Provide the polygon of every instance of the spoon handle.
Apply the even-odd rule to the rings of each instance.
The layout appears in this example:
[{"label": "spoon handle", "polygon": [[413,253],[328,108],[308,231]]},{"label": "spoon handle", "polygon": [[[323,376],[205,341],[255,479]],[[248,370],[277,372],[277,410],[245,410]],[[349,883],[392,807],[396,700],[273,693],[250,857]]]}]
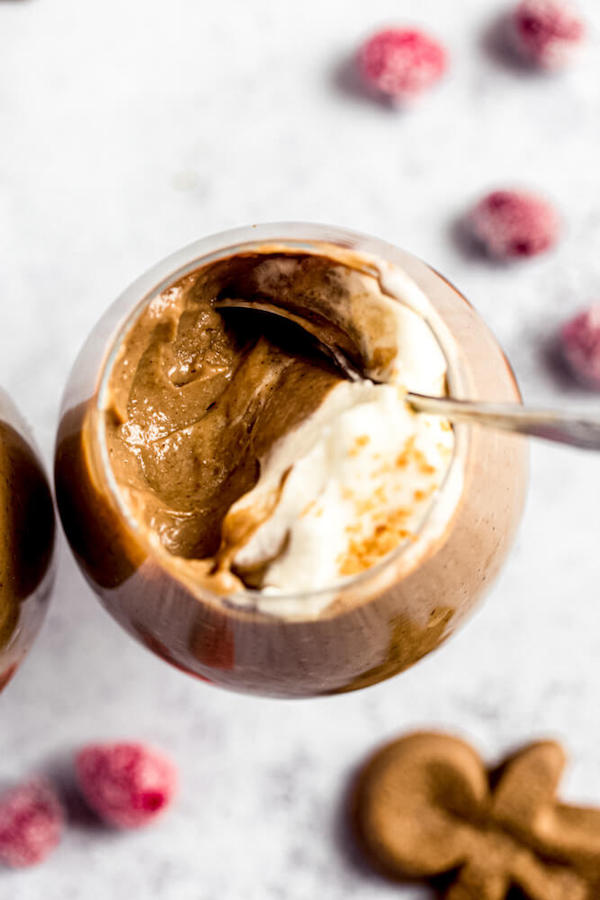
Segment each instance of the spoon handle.
[{"label": "spoon handle", "polygon": [[462,421],[474,423],[502,430],[519,433],[590,450],[600,450],[600,417],[589,417],[579,413],[523,407],[516,404],[479,402],[442,397],[432,397],[408,392],[406,399],[418,411],[445,416],[452,421]]}]

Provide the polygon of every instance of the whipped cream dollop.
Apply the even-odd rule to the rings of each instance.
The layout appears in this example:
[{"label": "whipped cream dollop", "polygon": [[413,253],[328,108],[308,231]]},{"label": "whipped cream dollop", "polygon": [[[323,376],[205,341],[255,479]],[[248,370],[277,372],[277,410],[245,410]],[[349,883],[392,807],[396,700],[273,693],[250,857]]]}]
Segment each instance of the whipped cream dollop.
[{"label": "whipped cream dollop", "polygon": [[445,393],[446,360],[433,333],[420,314],[397,300],[382,298],[393,317],[397,351],[389,381],[380,385],[366,379],[339,383],[313,414],[281,439],[262,462],[258,484],[235,503],[225,519],[224,534],[242,517],[263,509],[270,511],[234,556],[232,568],[248,581],[249,574],[259,569],[266,610],[276,595],[321,590],[372,567],[403,543],[414,541],[450,466],[454,448],[454,431],[445,419],[417,412],[405,401],[406,390],[437,395]]}]

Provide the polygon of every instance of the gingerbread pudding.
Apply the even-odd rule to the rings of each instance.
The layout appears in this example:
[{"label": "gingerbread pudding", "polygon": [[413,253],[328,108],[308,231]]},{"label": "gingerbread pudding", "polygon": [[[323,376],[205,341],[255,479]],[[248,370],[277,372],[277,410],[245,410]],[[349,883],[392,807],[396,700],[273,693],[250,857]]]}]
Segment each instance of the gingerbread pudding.
[{"label": "gingerbread pudding", "polygon": [[49,595],[52,574],[51,563],[54,538],[54,512],[49,487],[42,467],[22,419],[5,393],[0,391],[0,691],[8,681],[27,651],[41,623]]},{"label": "gingerbread pudding", "polygon": [[[272,238],[202,256],[162,279],[121,320],[87,401],[67,403],[57,448],[57,493],[67,533],[85,571],[113,614],[151,648],[189,672],[240,689],[290,696],[352,689],[394,674],[439,644],[463,617],[498,566],[518,520],[524,484],[523,443],[518,437],[481,432],[414,410],[405,393],[477,395],[478,376],[487,399],[519,399],[513,378],[497,346],[459,295],[430,269],[395,250],[402,261],[326,240],[305,244]],[[473,344],[473,320],[480,333],[473,361],[453,331],[459,321]],[[91,372],[89,347],[77,366]],[[265,304],[286,316],[264,313]]]}]

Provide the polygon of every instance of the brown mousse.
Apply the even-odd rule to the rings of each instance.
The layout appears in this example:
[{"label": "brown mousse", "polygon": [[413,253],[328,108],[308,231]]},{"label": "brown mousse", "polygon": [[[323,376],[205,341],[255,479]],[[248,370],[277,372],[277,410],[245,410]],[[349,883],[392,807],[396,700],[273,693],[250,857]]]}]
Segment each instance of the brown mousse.
[{"label": "brown mousse", "polygon": [[[270,507],[225,520],[230,507],[258,481],[261,463],[277,441],[312,414],[344,377],[297,324],[254,310],[221,310],[214,307],[225,298],[269,302],[317,325],[331,345],[342,348],[365,373],[384,379],[395,355],[394,321],[375,278],[323,257],[306,255],[254,254],[203,267],[168,288],[140,314],[127,334],[110,376],[111,403],[107,413],[109,451],[113,471],[136,519],[159,537],[162,544],[173,556],[205,561],[204,575],[227,567],[235,547],[270,513]],[[236,572],[254,587],[261,573]]]},{"label": "brown mousse", "polygon": [[49,566],[54,536],[54,517],[51,497],[45,476],[35,455],[26,440],[8,423],[0,421],[0,654],[10,644],[19,622],[22,604],[33,594],[43,578]]}]

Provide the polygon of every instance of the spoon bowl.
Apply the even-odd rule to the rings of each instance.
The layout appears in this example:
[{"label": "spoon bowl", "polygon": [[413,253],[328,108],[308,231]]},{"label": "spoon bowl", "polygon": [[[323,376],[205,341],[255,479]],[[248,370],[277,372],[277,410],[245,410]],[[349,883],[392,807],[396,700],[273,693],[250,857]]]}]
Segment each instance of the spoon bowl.
[{"label": "spoon bowl", "polygon": [[[467,422],[589,450],[600,450],[600,417],[592,417],[576,412],[548,409],[509,403],[490,403],[443,396],[430,396],[407,391],[406,400],[416,411],[442,416],[453,422]],[[348,350],[349,338],[336,326],[326,327],[264,300],[245,300],[234,298],[223,298],[214,303],[217,310],[243,309],[277,316],[297,326],[309,336],[324,355],[331,360],[345,377],[353,381],[367,377],[376,383],[381,383],[360,370]]]}]

